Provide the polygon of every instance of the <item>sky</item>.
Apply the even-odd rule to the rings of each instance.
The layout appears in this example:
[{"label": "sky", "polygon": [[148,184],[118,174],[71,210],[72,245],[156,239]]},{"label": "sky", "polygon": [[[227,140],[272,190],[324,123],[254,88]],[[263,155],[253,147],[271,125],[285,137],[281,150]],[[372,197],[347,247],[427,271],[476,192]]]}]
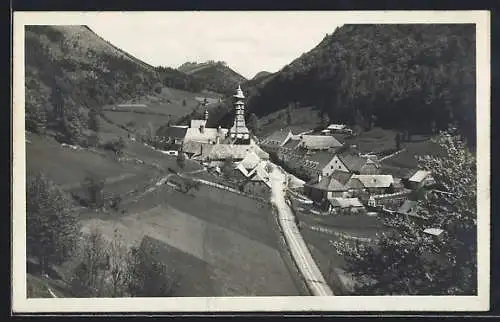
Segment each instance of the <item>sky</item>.
[{"label": "sky", "polygon": [[154,66],[160,65],[176,68],[187,61],[204,62],[208,60],[225,61],[229,67],[247,78],[251,78],[261,71],[275,72],[317,45],[327,33],[331,34],[341,23],[327,12],[201,12],[166,12],[149,15],[130,15],[116,16],[111,20],[104,17],[94,17],[86,24],[96,33],[113,44],[140,59]]}]

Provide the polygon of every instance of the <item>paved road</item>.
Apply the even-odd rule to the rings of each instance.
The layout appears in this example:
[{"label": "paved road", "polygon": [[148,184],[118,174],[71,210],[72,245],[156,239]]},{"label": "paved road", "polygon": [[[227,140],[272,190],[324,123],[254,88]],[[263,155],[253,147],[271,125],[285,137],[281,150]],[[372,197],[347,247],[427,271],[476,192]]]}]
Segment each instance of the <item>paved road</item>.
[{"label": "paved road", "polygon": [[334,295],[332,291],[326,282],[322,274],[311,255],[304,240],[297,227],[294,214],[286,202],[285,197],[286,182],[287,174],[276,165],[270,175],[272,182],[272,196],[271,202],[276,206],[278,213],[279,223],[282,229],[284,236],[293,258],[297,265],[299,270],[304,278],[307,285],[314,296],[330,296]]}]

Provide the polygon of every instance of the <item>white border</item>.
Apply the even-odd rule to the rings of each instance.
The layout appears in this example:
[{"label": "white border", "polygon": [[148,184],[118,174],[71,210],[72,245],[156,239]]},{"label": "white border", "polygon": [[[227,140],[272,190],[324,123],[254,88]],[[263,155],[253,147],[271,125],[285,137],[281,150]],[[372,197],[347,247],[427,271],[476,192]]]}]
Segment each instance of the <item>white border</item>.
[{"label": "white border", "polygon": [[339,23],[476,23],[477,95],[478,225],[478,296],[383,296],[363,297],[359,296],[313,297],[207,297],[164,298],[76,299],[61,298],[47,299],[26,299],[26,270],[25,257],[26,237],[25,168],[24,93],[24,51],[24,25],[31,24],[63,25],[88,24],[91,19],[101,18],[111,23],[114,17],[125,15],[136,22],[142,20],[151,22],[157,19],[168,19],[168,15],[219,15],[223,17],[229,15],[270,15],[277,14],[300,15],[306,12],[226,12],[36,12],[15,12],[13,20],[14,71],[13,76],[13,213],[13,243],[12,310],[17,313],[30,312],[191,312],[252,311],[485,311],[489,309],[490,263],[490,83],[490,11],[345,11],[341,12],[323,11],[308,12],[317,15],[329,15]]}]

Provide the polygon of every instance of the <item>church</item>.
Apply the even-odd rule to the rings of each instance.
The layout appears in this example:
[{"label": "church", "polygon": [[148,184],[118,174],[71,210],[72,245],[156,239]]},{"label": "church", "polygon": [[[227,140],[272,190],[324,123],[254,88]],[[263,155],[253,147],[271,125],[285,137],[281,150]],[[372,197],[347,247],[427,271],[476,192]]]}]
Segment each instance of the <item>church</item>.
[{"label": "church", "polygon": [[[235,116],[233,124],[230,129],[221,128],[220,126],[216,128],[210,128],[206,127],[209,114],[205,108],[204,119],[192,119],[189,126],[171,126],[168,132],[164,134],[167,141],[174,141],[179,143],[180,150],[185,153],[188,157],[202,162],[221,161],[228,158],[235,160],[242,160],[248,153],[253,152],[258,155],[261,159],[269,160],[269,155],[260,148],[251,137],[251,134],[245,123],[245,97],[240,85],[233,96],[233,101],[235,112]],[[175,137],[169,134],[175,134]]]}]

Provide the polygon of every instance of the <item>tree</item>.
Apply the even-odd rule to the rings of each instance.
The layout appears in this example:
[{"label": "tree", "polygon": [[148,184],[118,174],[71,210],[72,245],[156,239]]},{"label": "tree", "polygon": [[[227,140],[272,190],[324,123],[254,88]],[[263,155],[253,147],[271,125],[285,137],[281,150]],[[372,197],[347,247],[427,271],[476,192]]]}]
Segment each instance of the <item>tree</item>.
[{"label": "tree", "polygon": [[177,156],[176,161],[178,167],[180,171],[184,170],[186,165],[186,158],[185,154],[182,150],[180,151],[179,151]]},{"label": "tree", "polygon": [[251,113],[248,118],[247,125],[250,131],[255,134],[259,133],[260,129],[260,126],[259,121],[257,117],[254,113]]},{"label": "tree", "polygon": [[104,207],[104,200],[103,193],[104,185],[105,181],[93,173],[89,173],[83,182],[83,186],[87,193],[87,201],[88,205],[97,208]]},{"label": "tree", "polygon": [[231,178],[233,174],[234,167],[234,163],[233,159],[229,157],[224,160],[221,170],[222,174],[227,178]]},{"label": "tree", "polygon": [[399,150],[401,149],[401,137],[399,132],[397,132],[395,137],[395,141],[396,149]]},{"label": "tree", "polygon": [[100,126],[100,119],[99,121],[98,113],[95,109],[91,109],[89,112],[88,127],[90,130],[97,132],[99,132]]},{"label": "tree", "polygon": [[129,294],[134,297],[161,297],[172,296],[174,293],[178,284],[178,276],[174,269],[157,259],[157,251],[151,250],[147,252],[141,247],[132,247],[130,251],[129,271],[130,275],[128,287]]},{"label": "tree", "polygon": [[290,125],[293,123],[293,105],[291,104],[289,104],[286,110],[286,116],[287,124]]},{"label": "tree", "polygon": [[[348,270],[358,278],[364,278],[372,282],[357,287],[357,293],[369,295],[394,295],[398,294],[423,295],[472,295],[477,293],[476,224],[476,161],[460,137],[449,132],[443,132],[435,141],[446,151],[443,156],[427,156],[419,159],[420,167],[431,172],[439,189],[428,190],[423,199],[418,201],[418,214],[426,219],[422,221],[411,220],[399,217],[391,217],[384,220],[386,225],[391,228],[390,232],[382,234],[375,242],[366,244],[342,240],[333,243],[339,253],[344,255],[348,264]],[[438,237],[429,236],[422,231],[426,228],[439,228],[445,231]]]},{"label": "tree", "polygon": [[80,264],[76,268],[71,283],[72,290],[78,297],[123,297],[128,295],[128,285],[130,276],[129,271],[129,253],[117,230],[114,231],[113,239],[109,240],[105,238],[100,229],[96,226],[92,226],[89,233],[83,236],[81,240],[79,255]]},{"label": "tree", "polygon": [[36,173],[28,172],[27,177],[27,194],[26,198],[27,230],[27,254],[37,258],[41,267],[42,273],[52,264],[59,264],[71,256],[75,244],[78,238],[79,230],[79,224],[75,213],[71,208],[70,201],[64,193],[42,173]]}]

